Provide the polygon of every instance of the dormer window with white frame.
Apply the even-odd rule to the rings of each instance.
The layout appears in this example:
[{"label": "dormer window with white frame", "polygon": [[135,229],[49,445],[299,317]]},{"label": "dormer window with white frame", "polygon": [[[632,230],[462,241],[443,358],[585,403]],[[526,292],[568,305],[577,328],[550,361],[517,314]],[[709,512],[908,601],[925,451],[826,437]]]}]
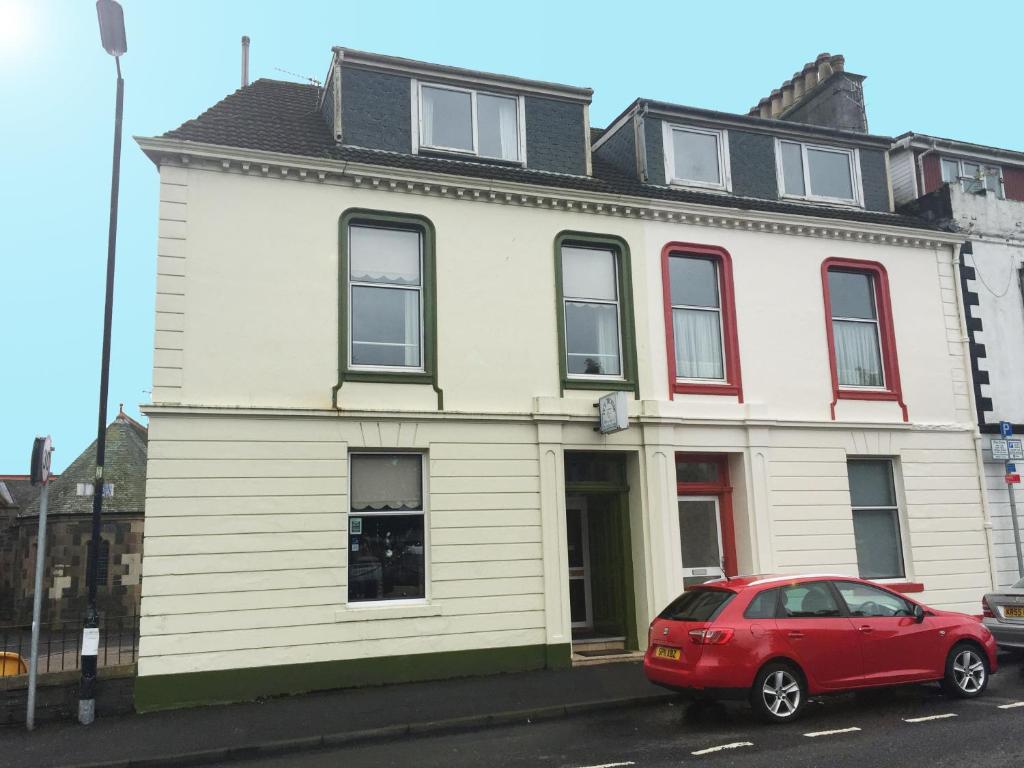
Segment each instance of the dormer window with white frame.
[{"label": "dormer window with white frame", "polygon": [[777,169],[781,197],[853,205],[862,205],[863,198],[859,156],[858,150],[817,145],[796,141],[779,139],[776,143]]},{"label": "dormer window with white frame", "polygon": [[418,139],[417,153],[420,149],[454,153],[512,162],[525,163],[525,139],[524,106],[522,97],[491,93],[454,86],[419,82],[414,86],[414,134]]},{"label": "dormer window with white frame", "polygon": [[728,134],[722,130],[675,125],[663,121],[663,140],[665,163],[665,177],[668,184],[704,188],[731,192],[731,181],[729,167]]},{"label": "dormer window with white frame", "polygon": [[1004,198],[1004,193],[1002,187],[1002,172],[1000,167],[962,159],[941,157],[941,176],[943,184],[960,181],[962,190],[969,193],[978,193],[984,190],[991,192],[999,198]]}]

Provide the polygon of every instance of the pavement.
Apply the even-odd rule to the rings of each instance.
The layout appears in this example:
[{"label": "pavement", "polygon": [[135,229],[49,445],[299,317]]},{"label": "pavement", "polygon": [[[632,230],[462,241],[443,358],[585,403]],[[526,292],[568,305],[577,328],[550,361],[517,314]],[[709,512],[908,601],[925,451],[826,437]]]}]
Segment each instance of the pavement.
[{"label": "pavement", "polygon": [[627,662],[555,671],[542,671],[309,694],[248,703],[101,718],[87,728],[70,721],[43,725],[30,734],[19,728],[0,728],[0,767],[45,768],[73,766],[144,767],[211,764],[375,742],[414,741],[403,737],[470,731],[500,725],[555,720],[595,712],[649,706],[675,699],[673,695],[646,682],[640,663]]},{"label": "pavement", "polygon": [[755,720],[749,708],[741,704],[702,705],[673,700],[644,707],[595,711],[574,718],[501,726],[488,729],[373,742],[221,764],[222,768],[395,768],[457,768],[473,766],[492,768],[677,768],[681,766],[733,767],[840,768],[942,768],[951,767],[1020,768],[1024,763],[1024,668],[1020,661],[1007,661],[982,698],[965,701],[945,697],[936,685],[921,685],[812,699],[800,720],[782,725],[766,725]]}]

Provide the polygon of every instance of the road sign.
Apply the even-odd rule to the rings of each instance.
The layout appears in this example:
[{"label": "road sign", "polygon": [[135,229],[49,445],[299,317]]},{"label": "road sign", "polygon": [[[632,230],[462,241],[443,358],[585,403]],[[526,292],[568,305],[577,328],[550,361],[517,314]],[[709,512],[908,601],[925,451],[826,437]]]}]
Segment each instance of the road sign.
[{"label": "road sign", "polygon": [[1004,439],[997,439],[993,438],[990,444],[993,459],[1006,461],[1010,459],[1008,447],[1008,441]]},{"label": "road sign", "polygon": [[1000,421],[999,428],[1000,426],[1000,433],[1001,437],[1006,438],[1013,436],[1013,432],[1012,423],[1005,421]]},{"label": "road sign", "polygon": [[1005,471],[1008,473],[1017,473],[1016,466],[1014,463],[1007,462],[1005,466]]},{"label": "road sign", "polygon": [[1024,440],[1018,439],[1009,439],[1006,441],[1010,461],[1011,460],[1024,460]]},{"label": "road sign", "polygon": [[1021,477],[1019,473],[1007,473],[1005,476],[1005,482],[1008,484],[1019,484],[1021,481]]},{"label": "road sign", "polygon": [[35,438],[32,452],[30,470],[31,485],[43,485],[47,483],[50,475],[50,466],[52,447],[52,442],[50,436]]}]

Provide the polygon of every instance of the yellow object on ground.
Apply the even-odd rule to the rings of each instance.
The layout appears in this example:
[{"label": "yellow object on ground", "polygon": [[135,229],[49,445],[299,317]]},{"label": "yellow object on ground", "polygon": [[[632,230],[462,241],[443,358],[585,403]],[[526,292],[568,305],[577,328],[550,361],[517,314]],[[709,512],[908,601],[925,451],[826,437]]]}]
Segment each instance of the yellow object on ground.
[{"label": "yellow object on ground", "polygon": [[28,671],[26,662],[19,654],[12,652],[0,652],[0,676],[12,676],[26,674]]}]

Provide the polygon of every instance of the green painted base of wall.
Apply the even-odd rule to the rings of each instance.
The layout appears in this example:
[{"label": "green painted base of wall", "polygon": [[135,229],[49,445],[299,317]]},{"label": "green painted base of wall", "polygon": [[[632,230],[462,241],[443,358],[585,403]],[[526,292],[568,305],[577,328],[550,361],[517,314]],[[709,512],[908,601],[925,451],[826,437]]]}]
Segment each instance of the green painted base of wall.
[{"label": "green painted base of wall", "polygon": [[135,707],[138,712],[245,701],[264,697],[324,690],[485,675],[529,670],[568,668],[571,664],[571,644],[562,644],[474,650],[272,666],[215,671],[138,677],[135,686]]}]

